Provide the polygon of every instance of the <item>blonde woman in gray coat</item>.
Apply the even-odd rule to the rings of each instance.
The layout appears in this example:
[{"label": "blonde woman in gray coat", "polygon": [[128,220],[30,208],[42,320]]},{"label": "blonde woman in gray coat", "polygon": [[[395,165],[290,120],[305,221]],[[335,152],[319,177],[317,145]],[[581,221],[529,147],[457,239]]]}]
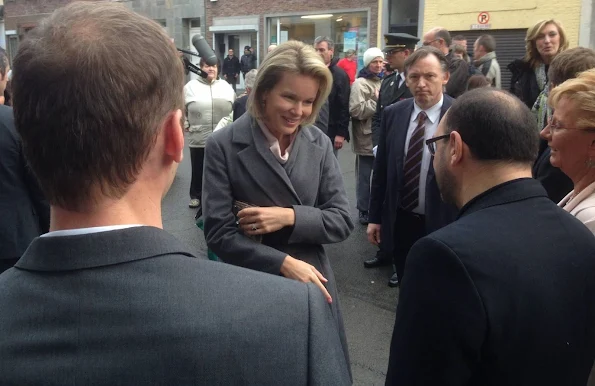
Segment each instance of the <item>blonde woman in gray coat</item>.
[{"label": "blonde woman in gray coat", "polygon": [[337,324],[348,364],[348,352],[334,275],[322,244],[336,243],[345,240],[354,228],[340,168],[328,136],[312,125],[331,88],[332,80],[331,73],[311,46],[292,40],[279,46],[267,56],[259,69],[248,103],[248,112],[231,124],[211,135],[206,146],[203,198],[203,209],[207,246],[224,262],[316,285],[329,302]]}]

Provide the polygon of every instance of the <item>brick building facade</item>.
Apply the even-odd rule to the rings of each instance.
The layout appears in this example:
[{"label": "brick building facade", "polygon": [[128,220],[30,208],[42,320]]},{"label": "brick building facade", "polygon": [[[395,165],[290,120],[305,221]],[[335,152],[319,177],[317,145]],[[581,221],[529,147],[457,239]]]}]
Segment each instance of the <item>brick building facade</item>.
[{"label": "brick building facade", "polygon": [[329,36],[336,42],[335,55],[343,56],[343,52],[349,49],[356,49],[360,58],[360,66],[363,59],[363,51],[378,44],[378,0],[321,0],[314,2],[307,2],[300,0],[284,0],[280,1],[262,0],[205,0],[205,8],[207,41],[211,44],[219,57],[223,58],[229,48],[233,48],[239,58],[243,54],[244,46],[251,46],[260,62],[266,53],[269,45],[293,39],[312,44],[316,36]]},{"label": "brick building facade", "polygon": [[16,53],[19,40],[23,38],[27,31],[36,26],[41,19],[52,13],[55,9],[67,4],[72,0],[49,0],[39,1],[17,0],[5,0],[4,5],[6,44],[6,49],[11,59]]}]

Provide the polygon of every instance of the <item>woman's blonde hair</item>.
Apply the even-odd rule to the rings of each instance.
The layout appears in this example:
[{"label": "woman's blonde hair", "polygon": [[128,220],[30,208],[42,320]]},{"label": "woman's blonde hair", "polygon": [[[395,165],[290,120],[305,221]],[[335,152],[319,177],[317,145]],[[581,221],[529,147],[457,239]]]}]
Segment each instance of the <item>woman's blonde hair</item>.
[{"label": "woman's blonde hair", "polygon": [[280,45],[268,54],[259,68],[253,88],[248,100],[247,110],[254,118],[262,119],[264,114],[263,99],[264,94],[272,90],[286,73],[290,74],[310,76],[319,82],[319,86],[313,106],[312,114],[301,124],[305,126],[313,123],[331,91],[332,85],[332,74],[319,55],[313,47],[298,41],[289,41]]},{"label": "woman's blonde hair", "polygon": [[595,69],[590,69],[579,74],[576,78],[570,79],[550,91],[548,102],[552,108],[555,108],[561,98],[565,97],[574,102],[575,109],[578,113],[577,128],[595,128]]},{"label": "woman's blonde hair", "polygon": [[544,27],[550,24],[555,25],[560,36],[560,41],[558,53],[562,52],[568,48],[569,44],[566,34],[562,25],[560,22],[554,19],[547,20],[542,20],[538,22],[532,27],[528,29],[525,40],[526,46],[526,54],[523,60],[528,63],[532,68],[536,68],[539,64],[544,63],[537,49],[536,42],[537,38]]}]

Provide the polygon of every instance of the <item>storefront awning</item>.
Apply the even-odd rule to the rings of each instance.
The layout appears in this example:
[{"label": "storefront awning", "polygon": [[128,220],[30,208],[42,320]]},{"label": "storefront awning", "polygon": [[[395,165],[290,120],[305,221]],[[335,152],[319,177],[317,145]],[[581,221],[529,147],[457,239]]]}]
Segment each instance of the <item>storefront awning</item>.
[{"label": "storefront awning", "polygon": [[210,26],[209,29],[210,32],[217,32],[221,33],[246,31],[250,32],[254,32],[259,30],[257,25],[222,25],[220,26]]}]

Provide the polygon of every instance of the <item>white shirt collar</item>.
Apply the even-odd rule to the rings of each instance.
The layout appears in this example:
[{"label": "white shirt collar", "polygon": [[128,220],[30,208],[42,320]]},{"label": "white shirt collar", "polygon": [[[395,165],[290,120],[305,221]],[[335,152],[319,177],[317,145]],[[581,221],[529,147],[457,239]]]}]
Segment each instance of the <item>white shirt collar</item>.
[{"label": "white shirt collar", "polygon": [[398,75],[403,83],[404,81],[405,83],[405,73],[403,72],[399,72]]},{"label": "white shirt collar", "polygon": [[127,224],[125,225],[118,225],[108,226],[94,227],[73,229],[52,231],[44,234],[39,237],[68,236],[80,235],[87,234],[96,233],[130,228],[144,226],[140,224]]},{"label": "white shirt collar", "polygon": [[432,124],[436,122],[440,119],[440,116],[444,98],[443,97],[444,94],[442,94],[439,102],[433,106],[426,110],[424,110],[420,107],[417,104],[414,99],[414,110],[410,121],[415,121],[421,111],[425,111],[428,118]]}]

